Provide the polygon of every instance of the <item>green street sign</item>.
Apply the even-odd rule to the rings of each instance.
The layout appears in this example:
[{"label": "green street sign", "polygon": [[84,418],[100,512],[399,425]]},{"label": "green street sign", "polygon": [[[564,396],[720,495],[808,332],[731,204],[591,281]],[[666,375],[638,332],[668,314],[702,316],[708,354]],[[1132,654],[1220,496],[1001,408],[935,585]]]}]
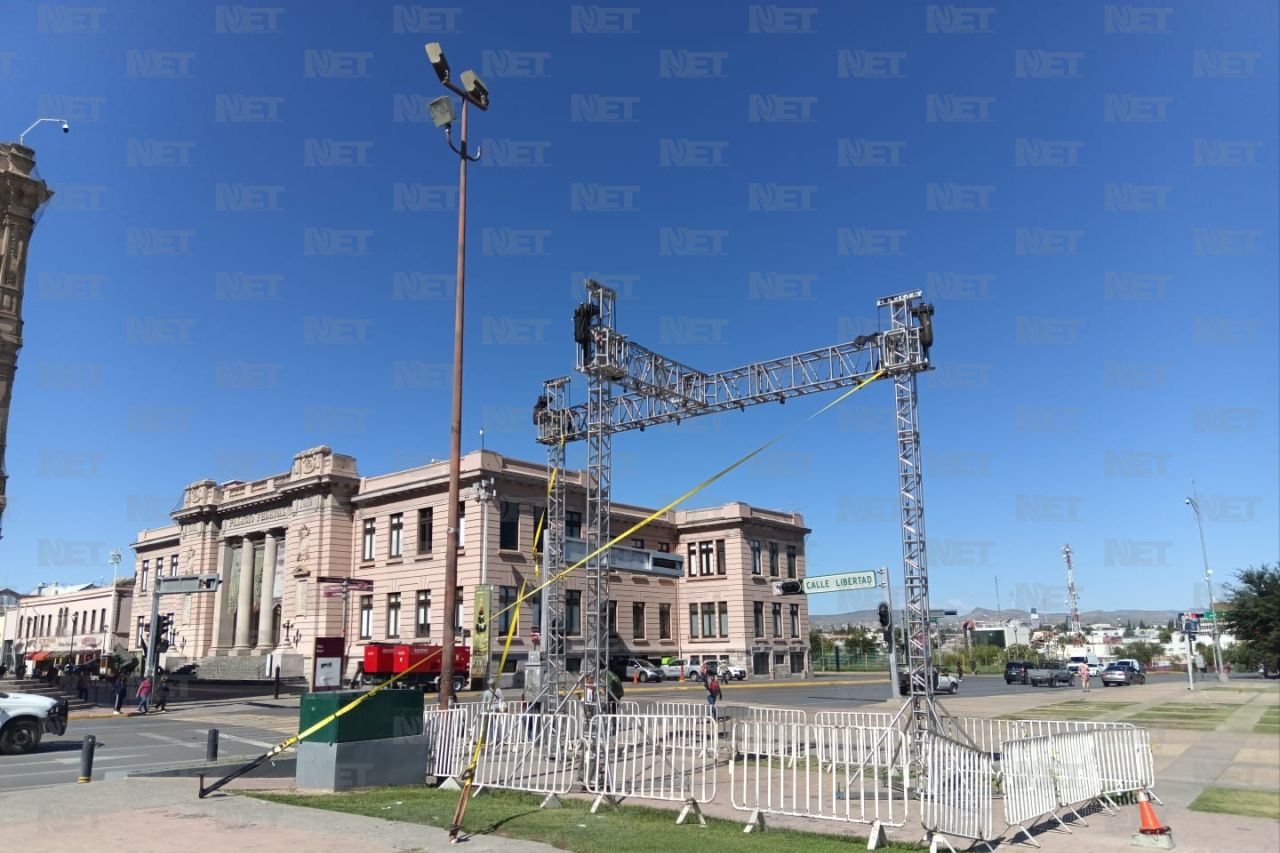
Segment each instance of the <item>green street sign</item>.
[{"label": "green street sign", "polygon": [[805,594],[852,591],[871,589],[879,587],[877,573],[873,571],[867,571],[830,575],[806,577],[803,581],[803,590]]}]

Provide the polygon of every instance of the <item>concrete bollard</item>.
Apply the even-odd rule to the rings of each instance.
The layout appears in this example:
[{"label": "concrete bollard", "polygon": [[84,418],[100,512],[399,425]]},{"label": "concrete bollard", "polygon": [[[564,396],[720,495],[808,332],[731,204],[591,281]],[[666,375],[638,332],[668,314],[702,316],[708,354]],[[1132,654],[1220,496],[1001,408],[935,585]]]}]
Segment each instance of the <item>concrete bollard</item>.
[{"label": "concrete bollard", "polygon": [[80,770],[77,783],[90,783],[92,774],[94,754],[96,747],[96,738],[92,735],[86,735],[82,741],[82,748],[80,758]]},{"label": "concrete bollard", "polygon": [[215,728],[208,730],[206,750],[206,760],[211,762],[216,761],[218,757],[219,735],[219,730]]}]

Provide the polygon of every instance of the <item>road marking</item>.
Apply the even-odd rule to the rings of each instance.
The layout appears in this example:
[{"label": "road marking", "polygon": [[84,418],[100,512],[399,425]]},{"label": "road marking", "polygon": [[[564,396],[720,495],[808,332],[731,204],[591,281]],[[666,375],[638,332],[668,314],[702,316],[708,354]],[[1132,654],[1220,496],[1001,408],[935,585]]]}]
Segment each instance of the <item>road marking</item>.
[{"label": "road marking", "polygon": [[[94,762],[120,760],[143,757],[143,754],[100,754],[95,750]],[[59,758],[48,759],[46,763],[52,763],[62,765],[77,765],[80,761],[80,756]]]},{"label": "road marking", "polygon": [[202,748],[203,744],[195,743],[181,740],[177,738],[149,732],[138,732],[137,735],[164,743],[191,749],[198,749]]},{"label": "road marking", "polygon": [[224,732],[220,732],[220,738],[234,741],[266,749],[270,749],[277,745],[274,743],[269,743],[241,737]]}]

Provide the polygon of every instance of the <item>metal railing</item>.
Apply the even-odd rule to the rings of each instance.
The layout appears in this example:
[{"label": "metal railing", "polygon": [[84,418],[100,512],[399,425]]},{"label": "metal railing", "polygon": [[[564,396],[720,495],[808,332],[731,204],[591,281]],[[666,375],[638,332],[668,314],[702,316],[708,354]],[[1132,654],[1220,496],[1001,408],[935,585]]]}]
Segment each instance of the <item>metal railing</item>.
[{"label": "metal railing", "polygon": [[735,809],[750,812],[748,827],[763,826],[766,814],[858,823],[875,823],[896,826],[904,825],[908,812],[905,792],[909,786],[909,756],[904,733],[896,729],[839,727],[743,721],[733,724],[733,748],[739,758],[730,765],[731,803]]},{"label": "metal railing", "polygon": [[546,794],[565,794],[571,789],[577,777],[577,758],[581,748],[582,729],[577,719],[569,715],[501,713],[485,713],[480,718],[475,737],[484,739],[474,776],[475,785]]},{"label": "metal railing", "polygon": [[588,759],[584,765],[585,788],[598,796],[593,812],[602,799],[636,798],[706,804],[715,798],[717,789],[717,726],[710,716],[597,715],[591,722]]},{"label": "metal railing", "polygon": [[921,823],[928,833],[936,833],[986,842],[993,839],[992,801],[993,797],[993,763],[990,753],[938,735],[926,734],[924,738],[925,776],[921,799]]}]

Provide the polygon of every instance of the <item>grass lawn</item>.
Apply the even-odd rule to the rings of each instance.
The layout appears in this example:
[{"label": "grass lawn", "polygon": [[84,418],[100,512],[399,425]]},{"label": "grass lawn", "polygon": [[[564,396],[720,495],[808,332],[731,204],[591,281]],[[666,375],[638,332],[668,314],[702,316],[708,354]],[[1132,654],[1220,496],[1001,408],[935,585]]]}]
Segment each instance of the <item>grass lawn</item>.
[{"label": "grass lawn", "polygon": [[1280,793],[1269,791],[1258,791],[1210,787],[1205,789],[1190,806],[1190,810],[1280,820]]},{"label": "grass lawn", "polygon": [[1003,719],[1054,719],[1084,721],[1094,720],[1101,716],[1127,708],[1138,703],[1128,702],[1102,702],[1074,700],[1029,709],[1004,716]]},{"label": "grass lawn", "polygon": [[[675,825],[676,811],[625,804],[615,809],[603,805],[595,816],[589,813],[590,802],[566,798],[561,809],[539,810],[540,797],[516,792],[489,790],[471,800],[463,826],[464,832],[539,841],[575,853],[684,853],[701,853],[709,848],[776,853],[848,853],[855,841],[851,834],[832,835],[776,829],[744,835],[741,823],[707,817],[708,827],[702,829],[691,816],[682,827]],[[443,827],[450,825],[459,793],[428,788],[392,788],[331,795],[308,795],[261,793],[251,795],[267,801]],[[884,849],[893,851],[920,850],[915,845],[891,844]]]},{"label": "grass lawn", "polygon": [[1260,720],[1255,726],[1253,730],[1254,734],[1280,734],[1280,707],[1270,707],[1265,710]]},{"label": "grass lawn", "polygon": [[1161,728],[1199,730],[1214,730],[1242,706],[1233,704],[1229,705],[1211,705],[1171,703],[1166,705],[1146,709],[1125,718],[1126,722]]}]

